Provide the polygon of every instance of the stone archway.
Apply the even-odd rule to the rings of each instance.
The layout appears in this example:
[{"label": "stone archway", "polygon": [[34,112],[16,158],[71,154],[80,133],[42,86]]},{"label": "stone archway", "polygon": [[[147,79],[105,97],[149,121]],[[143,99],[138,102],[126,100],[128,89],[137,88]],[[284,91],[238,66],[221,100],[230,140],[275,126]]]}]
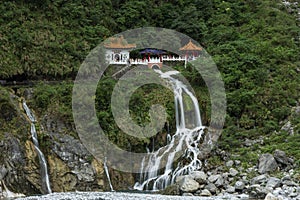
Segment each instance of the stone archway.
[{"label": "stone archway", "polygon": [[160,67],[156,64],[155,64],[151,66],[151,69],[160,69]]}]

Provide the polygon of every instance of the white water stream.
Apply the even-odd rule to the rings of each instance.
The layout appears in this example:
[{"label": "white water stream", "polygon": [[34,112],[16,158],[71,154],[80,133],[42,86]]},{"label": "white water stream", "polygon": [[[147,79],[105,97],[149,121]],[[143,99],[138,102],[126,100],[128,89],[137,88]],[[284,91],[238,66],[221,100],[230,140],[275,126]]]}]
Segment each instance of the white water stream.
[{"label": "white water stream", "polygon": [[[140,181],[134,185],[134,189],[141,190],[158,190],[163,189],[169,185],[174,183],[176,178],[181,175],[188,174],[191,172],[201,168],[201,161],[197,158],[200,152],[199,145],[201,139],[202,139],[204,127],[202,125],[198,102],[197,99],[184,83],[171,76],[178,74],[178,71],[161,72],[160,70],[155,70],[161,77],[171,84],[174,93],[176,114],[176,126],[177,132],[173,135],[168,135],[168,143],[166,147],[158,149],[156,152],[149,153],[143,160],[141,166]],[[175,169],[174,165],[176,154],[178,154],[187,161],[184,165],[180,161]],[[162,163],[164,157],[166,157],[166,163]],[[160,169],[163,164],[164,170]]]},{"label": "white water stream", "polygon": [[104,164],[104,169],[109,183],[110,189],[112,192],[114,191],[111,181],[108,169],[107,164],[107,158],[105,157],[104,163],[103,166]]},{"label": "white water stream", "polygon": [[48,172],[47,169],[47,163],[44,155],[40,149],[35,125],[36,121],[34,114],[31,111],[28,107],[25,101],[23,101],[23,107],[26,113],[31,122],[31,134],[34,146],[39,158],[41,175],[42,183],[42,189],[43,189],[45,193],[49,193],[53,192],[51,190]]}]

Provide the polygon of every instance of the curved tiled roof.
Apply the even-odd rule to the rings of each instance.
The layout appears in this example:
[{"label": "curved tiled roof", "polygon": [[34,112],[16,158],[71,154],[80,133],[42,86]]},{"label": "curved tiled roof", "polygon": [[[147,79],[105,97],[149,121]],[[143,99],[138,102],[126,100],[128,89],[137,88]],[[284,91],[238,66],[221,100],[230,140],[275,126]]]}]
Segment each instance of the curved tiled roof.
[{"label": "curved tiled roof", "polygon": [[179,49],[179,50],[184,51],[201,51],[202,49],[202,48],[198,46],[193,43],[192,42],[190,39],[189,43],[188,43],[184,46]]}]

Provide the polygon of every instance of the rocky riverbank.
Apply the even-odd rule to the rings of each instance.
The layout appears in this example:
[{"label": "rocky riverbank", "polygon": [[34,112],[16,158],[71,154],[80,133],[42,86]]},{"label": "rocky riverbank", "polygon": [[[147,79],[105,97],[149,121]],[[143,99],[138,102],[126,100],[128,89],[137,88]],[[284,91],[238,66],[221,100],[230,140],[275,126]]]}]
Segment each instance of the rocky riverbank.
[{"label": "rocky riverbank", "polygon": [[262,154],[259,158],[258,165],[250,168],[243,168],[240,161],[236,160],[230,160],[225,163],[224,167],[217,167],[216,169],[208,171],[195,171],[188,175],[181,176],[176,179],[176,184],[172,185],[160,193],[165,194],[170,194],[186,196],[207,196],[205,197],[217,196],[240,195],[248,199],[289,200],[300,200],[300,188],[299,184],[300,176],[293,168],[295,166],[292,158],[287,157],[283,151],[277,150],[273,154]]}]

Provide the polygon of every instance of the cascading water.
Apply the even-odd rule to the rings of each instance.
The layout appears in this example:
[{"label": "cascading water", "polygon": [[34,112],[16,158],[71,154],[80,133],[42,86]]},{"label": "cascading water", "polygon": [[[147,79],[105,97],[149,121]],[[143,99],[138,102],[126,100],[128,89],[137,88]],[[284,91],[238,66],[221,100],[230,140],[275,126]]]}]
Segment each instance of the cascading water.
[{"label": "cascading water", "polygon": [[104,163],[103,166],[104,164],[104,169],[107,177],[111,192],[112,191],[114,191],[111,181],[108,169],[107,165],[106,161],[107,163],[107,158],[105,157]]},{"label": "cascading water", "polygon": [[25,101],[23,101],[23,107],[27,115],[31,122],[31,134],[34,146],[39,158],[41,175],[42,183],[42,188],[45,193],[49,193],[53,192],[51,190],[48,172],[47,169],[47,163],[44,155],[40,149],[35,125],[36,121],[35,117],[31,111],[28,107]]},{"label": "cascading water", "polygon": [[[172,87],[174,92],[176,115],[176,133],[172,136],[168,134],[168,143],[166,147],[158,149],[156,152],[150,153],[148,152],[147,156],[142,160],[141,166],[140,181],[135,184],[134,189],[141,190],[158,190],[163,189],[169,185],[174,183],[176,177],[181,175],[188,174],[191,172],[201,168],[201,161],[197,158],[200,152],[199,145],[203,136],[203,131],[205,127],[202,125],[198,102],[197,99],[184,83],[171,76],[180,73],[176,71],[163,72],[159,70],[155,70],[155,72],[159,73],[161,78],[165,79]],[[180,156],[186,160],[189,164],[184,164],[179,162],[177,167],[173,170],[173,164],[176,154],[182,152]],[[189,98],[193,107],[192,116],[184,109],[187,108],[187,98]],[[164,170],[162,174],[160,174],[160,165],[164,165]],[[164,156],[166,159],[166,163],[162,163]]]}]

